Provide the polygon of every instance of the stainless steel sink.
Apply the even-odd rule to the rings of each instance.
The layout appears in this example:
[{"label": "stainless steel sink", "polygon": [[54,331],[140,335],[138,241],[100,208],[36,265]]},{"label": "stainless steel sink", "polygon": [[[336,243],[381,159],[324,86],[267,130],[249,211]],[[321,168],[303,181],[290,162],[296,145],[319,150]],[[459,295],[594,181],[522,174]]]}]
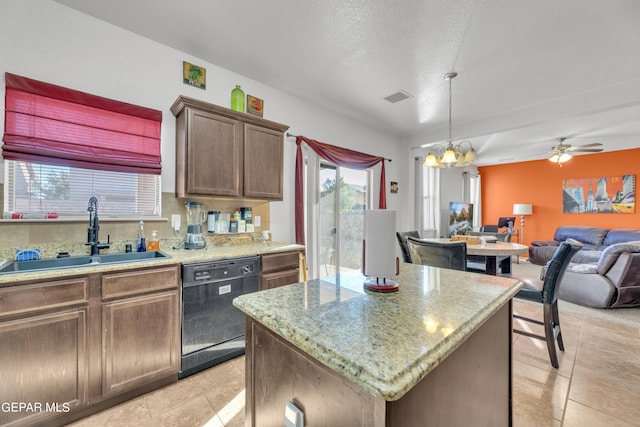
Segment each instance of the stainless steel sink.
[{"label": "stainless steel sink", "polygon": [[0,270],[0,274],[26,272],[30,271],[51,270],[55,269],[88,266],[93,266],[101,264],[107,264],[133,262],[152,259],[167,258],[171,256],[161,252],[132,252],[130,253],[122,253],[108,254],[89,256],[80,256],[61,258],[10,262],[4,265]]}]

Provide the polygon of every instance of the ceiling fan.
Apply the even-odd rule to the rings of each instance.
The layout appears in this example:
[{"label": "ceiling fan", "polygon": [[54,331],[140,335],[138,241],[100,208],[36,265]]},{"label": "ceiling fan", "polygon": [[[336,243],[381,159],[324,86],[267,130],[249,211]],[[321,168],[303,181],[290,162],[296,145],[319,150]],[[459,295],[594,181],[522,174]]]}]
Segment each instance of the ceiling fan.
[{"label": "ceiling fan", "polygon": [[569,144],[565,144],[564,142],[566,138],[562,137],[557,139],[558,145],[551,147],[551,155],[548,159],[555,163],[561,164],[571,159],[573,153],[584,153],[588,152],[592,153],[604,151],[602,148],[591,148],[603,145],[600,143],[594,143],[577,146],[573,146]]}]

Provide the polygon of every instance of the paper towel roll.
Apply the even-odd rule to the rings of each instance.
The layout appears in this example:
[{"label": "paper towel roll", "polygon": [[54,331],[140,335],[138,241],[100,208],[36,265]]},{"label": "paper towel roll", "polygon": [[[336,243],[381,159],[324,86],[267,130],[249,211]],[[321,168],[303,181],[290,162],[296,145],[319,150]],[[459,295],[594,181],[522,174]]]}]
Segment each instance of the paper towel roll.
[{"label": "paper towel roll", "polygon": [[364,215],[364,275],[369,277],[392,278],[396,276],[396,257],[395,246],[396,212],[393,210],[365,210]]}]

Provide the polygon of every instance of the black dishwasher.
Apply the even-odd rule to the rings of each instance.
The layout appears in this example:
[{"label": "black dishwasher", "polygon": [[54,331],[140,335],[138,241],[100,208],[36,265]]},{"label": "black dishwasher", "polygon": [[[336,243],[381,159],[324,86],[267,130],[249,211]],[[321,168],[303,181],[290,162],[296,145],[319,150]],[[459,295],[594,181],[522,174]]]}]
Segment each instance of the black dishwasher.
[{"label": "black dishwasher", "polygon": [[260,258],[256,256],[231,259],[182,264],[181,322],[182,342],[181,367],[179,378],[183,378],[202,370],[243,354],[245,350],[245,315],[232,305],[232,300],[237,296],[257,291],[259,282]]}]

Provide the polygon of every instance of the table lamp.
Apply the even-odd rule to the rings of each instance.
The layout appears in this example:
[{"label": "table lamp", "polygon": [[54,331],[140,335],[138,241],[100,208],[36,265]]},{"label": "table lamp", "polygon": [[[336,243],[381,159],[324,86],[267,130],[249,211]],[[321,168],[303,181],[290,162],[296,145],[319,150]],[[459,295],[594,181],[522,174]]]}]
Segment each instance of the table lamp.
[{"label": "table lamp", "polygon": [[525,245],[524,235],[525,215],[532,215],[532,204],[513,204],[513,215],[521,215],[521,243]]}]

